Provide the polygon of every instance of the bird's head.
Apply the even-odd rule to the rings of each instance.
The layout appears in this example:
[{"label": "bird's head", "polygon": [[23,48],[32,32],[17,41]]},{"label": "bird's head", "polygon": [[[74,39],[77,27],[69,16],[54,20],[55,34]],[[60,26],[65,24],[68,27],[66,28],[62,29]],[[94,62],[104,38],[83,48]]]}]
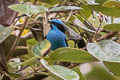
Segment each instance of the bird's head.
[{"label": "bird's head", "polygon": [[59,19],[54,19],[47,21],[51,24],[51,28],[52,28],[52,24],[56,26],[58,29],[64,33],[65,33],[64,23]]}]

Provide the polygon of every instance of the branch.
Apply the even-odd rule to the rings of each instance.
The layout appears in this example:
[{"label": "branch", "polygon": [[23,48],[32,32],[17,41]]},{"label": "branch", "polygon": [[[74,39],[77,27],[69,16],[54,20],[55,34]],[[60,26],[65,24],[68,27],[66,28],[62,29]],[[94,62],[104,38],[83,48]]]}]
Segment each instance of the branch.
[{"label": "branch", "polygon": [[93,41],[97,39],[96,38],[99,33],[98,33],[101,27],[102,23],[101,21],[98,28],[99,29],[97,29],[95,34],[93,38]]},{"label": "branch", "polygon": [[[29,17],[27,16],[21,28],[20,32],[12,46],[9,52],[8,53],[7,57],[7,61],[14,55],[14,51],[16,47],[19,43],[20,42],[20,38],[24,30],[24,29],[26,26],[29,19]],[[36,4],[37,0],[35,0],[33,4]],[[16,22],[13,24],[14,25]]]},{"label": "branch", "polygon": [[95,27],[88,21],[84,14],[79,11],[78,11],[81,16],[84,20],[85,20],[84,25],[85,23],[89,25],[89,28],[95,31],[96,31]]},{"label": "branch", "polygon": [[25,26],[26,26],[29,19],[29,17],[27,16],[21,28],[20,32],[12,46],[9,52],[8,53],[7,57],[7,61],[14,55],[14,51],[16,47],[19,43],[20,42],[20,38],[24,30]]},{"label": "branch", "polygon": [[111,32],[109,33],[105,35],[104,35],[96,40],[96,41],[100,41],[105,39],[109,39],[113,37],[115,36],[113,35],[115,35],[119,32]]}]

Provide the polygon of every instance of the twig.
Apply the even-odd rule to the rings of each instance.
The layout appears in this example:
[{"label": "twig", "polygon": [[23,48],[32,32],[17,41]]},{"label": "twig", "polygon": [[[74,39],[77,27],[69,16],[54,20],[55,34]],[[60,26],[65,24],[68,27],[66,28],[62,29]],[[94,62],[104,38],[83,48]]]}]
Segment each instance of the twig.
[{"label": "twig", "polygon": [[71,17],[73,13],[72,9],[69,14],[69,15],[65,21],[65,23],[68,22],[68,21]]},{"label": "twig", "polygon": [[24,30],[25,26],[26,26],[29,19],[29,17],[27,16],[21,28],[21,30],[15,41],[12,46],[9,52],[8,53],[7,57],[7,61],[14,55],[14,51],[16,47],[19,43],[20,42],[20,38]]},{"label": "twig", "polygon": [[[83,34],[83,33],[81,33],[80,29],[78,28],[78,26],[74,24],[74,22],[72,21],[72,19],[70,19],[71,21],[72,22],[71,25],[75,26],[76,28],[79,32],[80,33],[80,36],[88,41],[87,38],[84,35],[81,35],[81,34]],[[72,23],[73,23],[73,24]]]},{"label": "twig", "polygon": [[[29,75],[23,76],[15,80],[22,80],[29,76],[34,74],[35,73],[37,72],[31,72]],[[38,71],[43,67],[42,65],[37,69],[35,70]]]},{"label": "twig", "polygon": [[105,39],[109,39],[113,37],[115,36],[113,35],[115,35],[119,32],[111,32],[109,33],[105,35],[104,35],[95,41],[100,41]]},{"label": "twig", "polygon": [[35,0],[33,4],[34,6],[36,4],[37,0]]},{"label": "twig", "polygon": [[21,69],[16,71],[16,73],[18,73],[29,67],[28,65],[21,68]]},{"label": "twig", "polygon": [[75,11],[78,11],[80,9],[73,9],[75,10],[71,9],[69,10],[65,10],[55,11],[47,11],[48,14],[57,13],[66,13],[72,11],[70,10]]},{"label": "twig", "polygon": [[36,74],[37,72],[37,71],[34,67],[33,65],[31,66],[30,66],[33,70]]},{"label": "twig", "polygon": [[29,48],[25,46],[17,46],[16,49],[25,49],[25,50]]},{"label": "twig", "polygon": [[100,28],[102,24],[102,22],[101,22],[93,38],[93,41],[96,40],[96,36],[97,36]]},{"label": "twig", "polygon": [[81,13],[81,15],[88,24],[89,24],[90,28],[91,29],[95,31],[97,30],[93,27],[93,26],[87,19],[87,18],[79,11],[78,11],[80,15]]},{"label": "twig", "polygon": [[48,15],[47,17],[48,14],[46,13],[44,14],[43,23],[43,27],[44,25],[43,29],[43,33],[44,37],[46,36],[50,29],[50,27],[48,27],[48,21],[47,23],[48,19]]},{"label": "twig", "polygon": [[[14,51],[16,47],[19,43],[20,42],[20,38],[24,30],[24,29],[26,26],[29,19],[29,17],[27,15],[26,18],[21,28],[20,32],[12,46],[9,52],[8,53],[7,57],[7,61],[14,55]],[[35,4],[37,1],[38,0],[35,0],[33,4]],[[14,22],[13,26],[15,24]],[[19,19],[18,18],[18,20],[19,20]]]}]

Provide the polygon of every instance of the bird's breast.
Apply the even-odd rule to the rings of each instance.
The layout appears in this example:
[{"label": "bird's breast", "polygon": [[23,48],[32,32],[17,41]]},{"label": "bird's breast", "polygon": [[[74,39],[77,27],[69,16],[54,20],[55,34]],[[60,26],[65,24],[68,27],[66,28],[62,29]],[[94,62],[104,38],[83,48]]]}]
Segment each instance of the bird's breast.
[{"label": "bird's breast", "polygon": [[65,40],[66,38],[65,34],[57,30],[50,30],[48,33],[47,37],[45,38],[51,42],[51,50],[54,50],[61,47],[67,47]]}]

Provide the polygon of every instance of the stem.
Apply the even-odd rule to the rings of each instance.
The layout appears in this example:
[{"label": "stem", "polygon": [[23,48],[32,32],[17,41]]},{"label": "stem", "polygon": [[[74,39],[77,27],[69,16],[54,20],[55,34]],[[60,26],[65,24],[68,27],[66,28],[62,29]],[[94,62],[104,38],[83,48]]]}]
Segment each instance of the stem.
[{"label": "stem", "polygon": [[69,14],[69,15],[65,21],[65,23],[68,22],[68,21],[71,17],[73,13],[72,9]]},{"label": "stem", "polygon": [[25,26],[26,26],[29,19],[29,17],[26,17],[26,18],[21,28],[21,30],[15,41],[12,46],[9,52],[8,53],[7,57],[7,61],[14,55],[14,51],[16,47],[19,43],[20,42],[20,38],[24,30]]},{"label": "stem", "polygon": [[[35,73],[37,72],[32,72],[27,75],[20,77],[17,79],[15,80],[22,80],[28,77],[29,76],[34,74]],[[43,67],[41,64],[38,68],[38,69],[35,70],[38,71]]]},{"label": "stem", "polygon": [[36,4],[37,0],[35,0],[33,4],[34,6]]},{"label": "stem", "polygon": [[100,41],[105,39],[109,39],[115,36],[118,32],[111,32],[107,34],[102,36],[95,41]]},{"label": "stem", "polygon": [[87,19],[84,15],[84,14],[79,11],[78,11],[81,16],[82,17],[83,17],[86,22],[90,25],[90,29],[94,30],[95,32],[96,30],[93,26]]},{"label": "stem", "polygon": [[31,67],[36,74],[37,72],[38,71],[34,68],[33,64]]},{"label": "stem", "polygon": [[73,24],[71,25],[75,26],[78,31],[79,32],[81,37],[85,39],[87,40],[85,41],[89,41],[87,39],[84,35],[81,35],[82,33],[78,27],[79,26],[74,25],[74,23],[72,19],[70,19]]},{"label": "stem", "polygon": [[[14,54],[14,50],[15,50],[17,45],[19,44],[20,40],[20,38],[26,26],[29,19],[29,17],[27,16],[21,28],[20,32],[12,46],[9,52],[8,53],[7,58],[7,62]],[[37,0],[35,0],[33,4],[33,5],[36,4]],[[15,21],[14,25],[16,23]]]},{"label": "stem", "polygon": [[100,28],[102,24],[102,22],[100,22],[100,24],[93,38],[93,41],[97,39],[96,38],[98,34]]}]

